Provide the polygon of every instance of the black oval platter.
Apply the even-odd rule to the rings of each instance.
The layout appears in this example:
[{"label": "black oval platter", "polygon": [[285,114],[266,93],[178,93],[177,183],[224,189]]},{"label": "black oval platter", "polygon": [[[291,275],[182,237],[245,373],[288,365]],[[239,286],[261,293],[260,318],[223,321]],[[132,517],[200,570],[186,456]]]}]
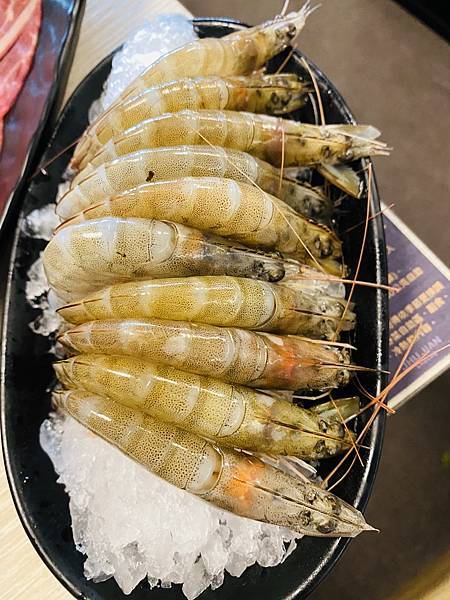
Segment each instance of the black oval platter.
[{"label": "black oval platter", "polygon": [[[75,549],[72,538],[67,496],[62,486],[56,483],[57,478],[50,461],[39,445],[39,429],[50,408],[49,388],[53,380],[49,350],[52,340],[32,333],[28,324],[37,317],[37,311],[28,304],[25,297],[26,272],[44,248],[45,242],[27,237],[22,233],[21,224],[25,216],[34,208],[43,206],[55,197],[58,183],[70,157],[67,151],[48,167],[48,175],[38,175],[31,184],[24,198],[11,258],[3,333],[1,396],[1,413],[3,445],[7,472],[15,504],[23,525],[35,547],[47,565],[66,587],[78,598],[117,600],[125,597],[112,579],[96,585],[83,577],[84,556]],[[216,599],[259,598],[280,600],[299,596],[303,598],[325,577],[347,546],[348,539],[303,538],[294,553],[280,566],[273,568],[250,567],[239,579],[227,575],[223,586],[213,592],[209,590],[201,595],[202,600]],[[354,294],[359,322],[353,340],[358,349],[353,357],[358,364],[379,369],[387,369],[387,297],[384,291],[357,286]],[[111,66],[111,55],[95,68],[76,90],[64,109],[42,161],[48,160],[78,137],[86,126],[88,109],[100,93]],[[374,481],[381,451],[385,415],[379,414],[366,440],[369,449],[363,450],[364,468],[356,462],[351,472],[335,490],[337,494],[360,509],[366,506]],[[360,276],[362,280],[386,283],[387,273],[384,237],[381,216],[369,222],[368,234]],[[324,75],[312,64],[322,93],[327,123],[352,123],[354,119],[344,100]],[[341,232],[364,219],[366,202],[345,197],[338,223]],[[234,21],[211,19],[195,19],[194,25],[201,36],[221,36],[244,26]],[[180,588],[150,590],[144,581],[127,597],[131,600],[184,598]],[[363,226],[343,237],[346,262],[354,271],[361,245]],[[371,393],[377,393],[386,383],[384,373],[366,375],[362,380]],[[301,70],[300,54],[294,53],[284,70]],[[367,420],[367,413],[363,413],[356,423],[357,432],[361,430]],[[374,184],[373,211],[379,211],[378,193]],[[310,107],[298,115],[311,121],[312,115]],[[334,463],[330,461],[322,467],[324,473],[329,471]],[[284,59],[284,54],[274,61],[273,69]],[[343,393],[355,393],[355,387],[349,386]],[[366,543],[371,544],[371,537],[367,535]]]}]

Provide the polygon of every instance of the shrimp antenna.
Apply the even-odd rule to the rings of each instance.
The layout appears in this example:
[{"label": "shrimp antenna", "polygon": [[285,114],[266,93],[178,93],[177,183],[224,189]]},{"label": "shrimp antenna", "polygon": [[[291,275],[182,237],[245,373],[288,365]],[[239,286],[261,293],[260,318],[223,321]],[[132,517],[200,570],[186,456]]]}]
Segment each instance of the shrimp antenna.
[{"label": "shrimp antenna", "polygon": [[330,399],[343,425],[345,430],[352,442],[352,446],[359,461],[362,466],[364,465],[363,461],[361,456],[356,442],[348,427],[348,426],[340,410],[332,396],[330,392]]},{"label": "shrimp antenna", "polygon": [[347,349],[352,350],[357,350],[356,347],[346,342],[331,341],[325,340],[315,339],[311,339],[305,336],[297,335],[296,337],[300,339],[304,340],[312,344],[316,344],[328,346],[333,347],[338,347]]},{"label": "shrimp antenna", "polygon": [[295,50],[295,46],[293,43],[290,49],[285,58],[275,72],[275,74],[279,74],[284,68],[291,58]]},{"label": "shrimp antenna", "polygon": [[50,159],[44,163],[38,166],[35,172],[31,175],[30,180],[31,180],[35,177],[40,173],[45,173],[46,168],[50,165],[67,151],[73,147],[81,140],[82,136],[76,139],[67,146],[65,147]]},{"label": "shrimp antenna", "polygon": [[315,401],[321,399],[330,395],[330,394],[331,389],[326,391],[318,395],[313,395],[307,396],[293,393],[293,398],[297,399]]},{"label": "shrimp antenna", "polygon": [[[384,213],[386,210],[390,209],[395,206],[395,203],[391,203],[391,204],[381,209],[372,215],[370,216],[369,221]],[[361,221],[349,228],[344,231],[343,234],[347,234],[352,231],[356,229],[365,223],[365,221]]]},{"label": "shrimp antenna", "polygon": [[321,4],[318,4],[314,6],[311,6],[311,4],[310,0],[308,0],[305,3],[301,8],[299,12],[303,17],[305,20],[314,12],[319,8],[320,8]]},{"label": "shrimp antenna", "polygon": [[361,366],[354,364],[349,364],[333,363],[322,363],[318,365],[318,368],[329,368],[344,369],[349,371],[377,373],[390,374],[390,371],[385,370],[381,369]]},{"label": "shrimp antenna", "polygon": [[[387,396],[394,387],[405,377],[412,371],[427,361],[444,351],[450,348],[450,343],[445,344],[444,346],[432,352],[427,351],[412,364],[400,372],[416,341],[421,329],[421,325],[419,325],[412,339],[410,344],[401,361],[391,381],[378,396],[374,397],[373,402],[377,404],[364,428],[357,438],[355,443],[359,443],[366,435],[376,418],[381,409],[386,406],[379,401],[384,401]],[[350,448],[338,463],[324,479],[321,484],[322,487],[327,487],[328,482],[341,467],[345,462],[354,448]],[[345,476],[351,471],[348,468],[344,476]],[[339,481],[342,481],[342,477]]]},{"label": "shrimp antenna", "polygon": [[330,486],[326,488],[329,491],[331,491],[345,479],[348,475],[352,469],[356,461],[356,455],[355,455],[352,460],[349,467],[348,468],[342,476],[335,482]]},{"label": "shrimp antenna", "polygon": [[290,0],[285,0],[281,11],[280,14],[280,16],[284,16],[286,13],[290,3]]},{"label": "shrimp antenna", "polygon": [[[308,96],[310,100],[313,109],[314,117],[314,121],[315,125],[319,125],[319,119],[318,108],[316,98],[314,94],[312,93],[308,93]],[[328,183],[327,180],[326,183]]]},{"label": "shrimp antenna", "polygon": [[313,84],[317,99],[319,110],[320,115],[321,125],[325,125],[326,121],[325,120],[324,110],[319,87],[316,78],[309,65],[305,58],[302,55],[301,61],[304,66],[308,72]]},{"label": "shrimp antenna", "polygon": [[381,284],[372,282],[368,282],[356,279],[350,279],[342,278],[329,274],[331,275],[319,276],[314,275],[314,276],[303,277],[300,275],[295,276],[306,281],[310,280],[323,281],[327,281],[339,283],[343,283],[359,285],[364,287],[368,287],[386,290],[387,291],[397,291],[396,287],[385,284]]}]

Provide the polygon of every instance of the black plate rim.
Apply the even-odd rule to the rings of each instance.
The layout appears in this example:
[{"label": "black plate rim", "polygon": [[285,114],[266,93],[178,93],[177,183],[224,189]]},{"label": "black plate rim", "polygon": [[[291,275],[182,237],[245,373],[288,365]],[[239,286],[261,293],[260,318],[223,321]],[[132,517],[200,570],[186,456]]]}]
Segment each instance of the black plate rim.
[{"label": "black plate rim", "polygon": [[[20,502],[18,489],[12,469],[8,449],[5,442],[6,437],[5,424],[5,402],[7,337],[12,284],[18,241],[21,231],[19,218],[15,233],[10,260],[3,318],[0,369],[0,415],[4,463],[12,498],[21,522],[36,551],[49,569],[75,598],[86,598],[53,562],[39,542]],[[381,456],[386,418],[385,412],[381,411],[370,429],[370,450],[354,503],[355,507],[363,511],[366,507],[372,491]],[[309,595],[329,573],[334,567],[350,542],[352,538],[328,538],[330,546],[317,568],[290,594],[282,600],[290,600],[302,594]],[[378,283],[387,284],[387,262],[382,215],[378,215],[371,223],[378,235],[375,241],[379,263],[375,268]],[[327,83],[338,101],[340,109],[352,124],[356,122],[346,102],[333,84],[308,57],[308,62]],[[248,26],[237,20],[222,18],[192,18],[193,25],[227,26],[232,25],[243,28]],[[71,95],[58,118],[58,122],[64,118],[72,99],[93,73],[109,62],[120,46],[101,61],[80,83]],[[375,209],[379,203],[379,195],[376,180],[374,176],[373,185]],[[387,314],[388,300],[386,294],[382,294],[380,302],[382,311]],[[387,342],[381,348],[381,360],[387,362],[388,352]],[[382,324],[378,322],[378,341],[382,340],[381,332]],[[47,145],[52,143],[57,133],[57,125]]]},{"label": "black plate rim", "polygon": [[27,181],[36,162],[38,151],[40,147],[43,134],[47,126],[51,126],[50,118],[61,100],[69,74],[71,63],[75,50],[85,6],[85,0],[72,0],[72,6],[69,24],[65,35],[61,42],[61,47],[55,67],[55,76],[49,91],[45,105],[32,139],[28,147],[24,160],[21,172],[3,208],[0,218],[0,239],[5,234],[14,212],[19,210],[21,206],[19,201],[25,188]]}]

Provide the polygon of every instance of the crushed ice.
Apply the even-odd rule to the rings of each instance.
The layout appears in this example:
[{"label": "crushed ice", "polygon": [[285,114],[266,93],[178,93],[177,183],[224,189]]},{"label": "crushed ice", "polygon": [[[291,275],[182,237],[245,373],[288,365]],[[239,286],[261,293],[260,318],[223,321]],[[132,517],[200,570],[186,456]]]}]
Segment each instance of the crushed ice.
[{"label": "crushed ice", "polygon": [[[280,527],[264,524],[227,513],[171,485],[150,473],[69,417],[53,414],[41,426],[40,444],[50,457],[70,499],[69,503],[74,541],[77,549],[87,556],[84,566],[85,576],[96,583],[114,577],[125,594],[129,594],[142,579],[146,578],[151,587],[159,586],[167,588],[174,584],[182,584],[182,591],[189,600],[195,598],[210,586],[213,590],[223,584],[225,573],[238,577],[255,562],[267,568],[282,563],[296,547],[296,540],[300,535]],[[114,57],[112,71],[106,83],[103,95],[90,109],[89,116],[91,121],[117,97],[134,77],[161,55],[196,38],[191,22],[180,15],[160,15],[142,26]],[[29,327],[38,334],[49,335],[56,331],[62,322],[54,310],[59,304],[49,289],[40,255],[28,272],[26,296],[30,304],[41,312]],[[22,224],[23,231],[31,237],[49,240],[53,229],[58,223],[53,203],[31,212]],[[68,180],[59,185],[58,197],[68,189]],[[69,173],[63,179],[70,179]]]},{"label": "crushed ice", "polygon": [[25,234],[31,237],[43,239],[47,241],[51,239],[54,228],[59,224],[59,219],[55,212],[55,204],[51,203],[40,209],[36,209],[29,213],[22,223],[22,229]]},{"label": "crushed ice", "polygon": [[[27,300],[32,307],[40,310],[40,312],[34,320],[28,326],[37,334],[47,336],[55,332],[59,327],[61,323],[61,319],[55,311],[56,306],[51,294],[43,266],[42,253],[40,253],[38,259],[32,264],[27,273],[27,279],[25,292]],[[43,237],[35,234],[31,237]],[[45,211],[42,212],[45,216]]]},{"label": "crushed ice", "polygon": [[256,562],[265,567],[279,565],[296,547],[295,539],[301,536],[287,529],[254,521],[225,512],[171,485],[149,472],[103,440],[91,433],[70,417],[52,416],[41,425],[41,445],[50,457],[59,476],[58,482],[63,484],[70,497],[73,535],[77,549],[88,556],[83,569],[86,577],[97,582],[114,577],[126,595],[145,577],[151,586],[169,587],[174,583],[181,583],[183,592],[189,600],[196,597],[210,585],[213,590],[222,584],[225,572],[238,578],[248,567]]},{"label": "crushed ice", "polygon": [[[190,21],[180,14],[165,14],[156,16],[151,20],[147,22],[125,43],[120,51],[113,57],[111,73],[107,80],[104,93],[101,98],[101,105],[103,110],[109,107],[131,81],[137,77],[142,71],[163,55],[197,38]],[[90,117],[95,116],[91,112]]]}]

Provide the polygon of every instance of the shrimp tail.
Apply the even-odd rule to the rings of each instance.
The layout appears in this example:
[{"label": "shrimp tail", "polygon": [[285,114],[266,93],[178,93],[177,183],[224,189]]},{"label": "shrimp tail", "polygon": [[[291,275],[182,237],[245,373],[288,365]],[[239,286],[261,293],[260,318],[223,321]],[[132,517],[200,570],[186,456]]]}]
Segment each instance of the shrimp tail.
[{"label": "shrimp tail", "polygon": [[[337,133],[341,133],[348,136],[356,138],[362,138],[366,140],[376,140],[382,133],[375,127],[371,125],[359,125],[351,124],[347,125],[343,124],[336,124],[334,125],[328,125],[327,128]],[[385,146],[385,143],[378,142],[378,144]]]},{"label": "shrimp tail", "polygon": [[360,405],[360,401],[359,397],[355,396],[354,397],[342,398],[318,404],[310,408],[309,410],[329,421],[336,421],[340,423],[344,420],[344,421],[355,415],[359,411]]},{"label": "shrimp tail", "polygon": [[360,198],[363,190],[363,182],[355,171],[349,165],[342,165],[320,164],[317,168],[318,172],[328,181],[349,195],[356,198]]}]

